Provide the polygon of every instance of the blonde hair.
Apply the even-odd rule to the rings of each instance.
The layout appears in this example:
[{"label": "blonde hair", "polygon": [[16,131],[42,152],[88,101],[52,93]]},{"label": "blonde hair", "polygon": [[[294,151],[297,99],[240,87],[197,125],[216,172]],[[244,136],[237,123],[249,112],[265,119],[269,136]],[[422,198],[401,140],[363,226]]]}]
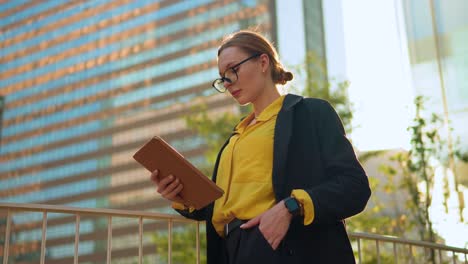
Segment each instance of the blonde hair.
[{"label": "blonde hair", "polygon": [[271,69],[271,73],[272,79],[275,84],[279,84],[283,85],[292,80],[294,75],[290,72],[285,70],[279,60],[277,52],[275,48],[270,41],[260,34],[256,32],[248,30],[242,30],[231,34],[225,37],[218,49],[218,57],[223,50],[229,47],[237,47],[247,53],[251,55],[258,54],[267,54],[269,58]]}]

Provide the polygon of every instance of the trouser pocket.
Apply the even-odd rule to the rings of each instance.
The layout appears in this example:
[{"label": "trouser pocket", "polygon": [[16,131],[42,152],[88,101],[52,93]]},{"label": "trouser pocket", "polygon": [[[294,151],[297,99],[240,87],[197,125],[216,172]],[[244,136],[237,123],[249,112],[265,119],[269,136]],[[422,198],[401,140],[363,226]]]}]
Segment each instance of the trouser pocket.
[{"label": "trouser pocket", "polygon": [[279,247],[274,251],[259,229],[258,226],[252,228],[243,230],[241,228],[240,236],[240,240],[236,262],[236,264],[263,263],[280,263],[280,257],[281,247]]}]

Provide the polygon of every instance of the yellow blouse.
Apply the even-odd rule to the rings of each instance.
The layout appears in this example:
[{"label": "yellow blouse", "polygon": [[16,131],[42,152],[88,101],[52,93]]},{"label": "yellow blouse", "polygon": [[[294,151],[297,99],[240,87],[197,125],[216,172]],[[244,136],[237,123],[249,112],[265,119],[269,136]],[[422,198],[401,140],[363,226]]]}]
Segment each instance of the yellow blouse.
[{"label": "yellow blouse", "polygon": [[[219,199],[215,201],[212,222],[218,234],[223,236],[223,226],[235,218],[247,220],[251,219],[273,207],[276,203],[272,182],[273,152],[274,130],[277,116],[282,106],[285,95],[281,96],[264,109],[258,117],[255,124],[249,125],[254,117],[253,112],[237,125],[235,133],[223,151],[219,164],[216,184],[225,191],[224,195]],[[311,198],[304,190],[293,190],[292,194],[304,207],[304,225],[312,223],[314,216],[314,210]]]}]

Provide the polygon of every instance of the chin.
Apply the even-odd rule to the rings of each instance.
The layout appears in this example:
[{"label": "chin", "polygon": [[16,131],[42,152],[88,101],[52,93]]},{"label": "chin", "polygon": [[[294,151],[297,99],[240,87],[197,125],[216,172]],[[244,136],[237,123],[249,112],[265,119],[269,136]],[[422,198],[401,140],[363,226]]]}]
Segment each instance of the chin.
[{"label": "chin", "polygon": [[246,99],[241,96],[242,97],[237,98],[233,97],[234,101],[235,99],[239,105],[243,106],[248,105],[251,101]]}]

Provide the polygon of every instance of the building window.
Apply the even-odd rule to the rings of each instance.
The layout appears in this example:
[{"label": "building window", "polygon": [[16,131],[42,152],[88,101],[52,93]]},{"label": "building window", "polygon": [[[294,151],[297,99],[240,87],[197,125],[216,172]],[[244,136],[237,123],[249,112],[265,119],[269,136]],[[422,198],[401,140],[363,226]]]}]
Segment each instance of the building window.
[{"label": "building window", "polygon": [[3,117],[4,107],[4,97],[2,96],[0,96],[0,149],[1,147],[2,130]]}]

